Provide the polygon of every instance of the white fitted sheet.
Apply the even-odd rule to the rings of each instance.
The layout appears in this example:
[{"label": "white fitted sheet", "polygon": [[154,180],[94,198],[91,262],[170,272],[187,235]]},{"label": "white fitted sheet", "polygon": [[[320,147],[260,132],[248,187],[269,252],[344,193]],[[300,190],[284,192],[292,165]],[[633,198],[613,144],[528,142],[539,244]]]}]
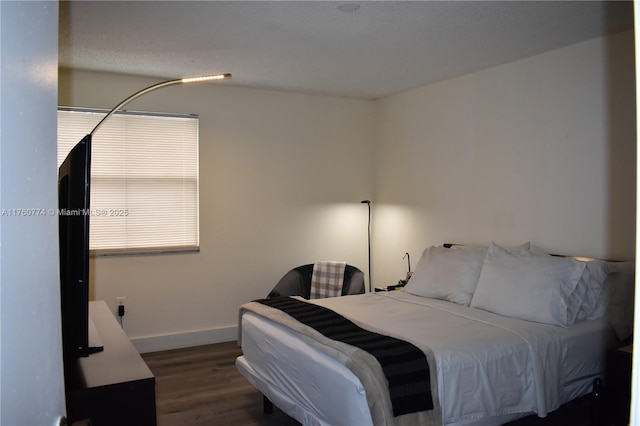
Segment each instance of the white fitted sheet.
[{"label": "white fitted sheet", "polygon": [[[533,412],[543,416],[563,403],[589,392],[594,378],[603,373],[606,350],[615,343],[615,334],[604,320],[579,322],[571,329],[512,319],[442,301],[418,297],[402,292],[391,292],[350,296],[312,301],[333,309],[357,323],[368,324],[366,328],[403,338],[417,344],[417,340],[427,341],[436,358],[438,387],[443,415],[443,424],[458,425],[500,424]],[[305,425],[368,425],[371,420],[364,390],[358,379],[346,367],[296,338],[296,332],[251,313],[244,313],[241,323],[243,355],[236,362],[239,371],[266,396],[284,411]]]}]

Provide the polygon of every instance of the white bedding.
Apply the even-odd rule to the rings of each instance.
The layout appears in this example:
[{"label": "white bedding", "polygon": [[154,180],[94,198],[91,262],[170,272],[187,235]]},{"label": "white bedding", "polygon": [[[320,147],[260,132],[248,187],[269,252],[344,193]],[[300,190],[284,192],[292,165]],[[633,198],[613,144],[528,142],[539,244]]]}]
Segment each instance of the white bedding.
[{"label": "white bedding", "polygon": [[[544,416],[566,402],[589,391],[594,378],[603,372],[606,349],[615,343],[615,335],[605,320],[580,321],[570,329],[509,318],[444,301],[414,296],[404,292],[384,292],[317,300],[313,302],[330,308],[368,329],[408,340],[418,346],[425,341],[435,355],[437,366],[437,381],[444,424],[499,424],[532,412]],[[371,418],[362,386],[356,377],[346,368],[315,349],[297,340],[295,332],[246,312],[241,322],[243,355],[236,363],[240,372],[279,407],[304,424],[315,425],[371,425]]]}]

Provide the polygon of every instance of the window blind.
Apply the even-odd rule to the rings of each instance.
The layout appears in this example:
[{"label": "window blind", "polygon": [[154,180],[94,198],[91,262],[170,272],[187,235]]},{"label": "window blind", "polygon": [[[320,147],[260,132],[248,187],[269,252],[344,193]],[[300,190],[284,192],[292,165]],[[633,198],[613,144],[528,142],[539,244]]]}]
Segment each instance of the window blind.
[{"label": "window blind", "polygon": [[[92,146],[90,208],[90,250],[97,254],[195,250],[199,248],[199,216],[198,117],[128,112],[115,114],[93,135]],[[100,111],[60,108],[58,112],[58,166],[62,163],[73,146],[94,128],[107,111]]]}]

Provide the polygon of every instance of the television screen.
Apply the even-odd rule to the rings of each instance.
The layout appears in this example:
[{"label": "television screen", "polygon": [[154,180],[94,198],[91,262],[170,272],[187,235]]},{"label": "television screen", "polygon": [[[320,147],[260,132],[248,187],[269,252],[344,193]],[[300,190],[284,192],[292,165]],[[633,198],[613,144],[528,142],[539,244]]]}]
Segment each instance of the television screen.
[{"label": "television screen", "polygon": [[90,348],[89,343],[89,246],[90,190],[91,135],[87,135],[72,149],[59,169],[58,182],[59,210],[58,209],[59,223],[61,305],[63,352],[65,360],[84,357],[102,348]]}]

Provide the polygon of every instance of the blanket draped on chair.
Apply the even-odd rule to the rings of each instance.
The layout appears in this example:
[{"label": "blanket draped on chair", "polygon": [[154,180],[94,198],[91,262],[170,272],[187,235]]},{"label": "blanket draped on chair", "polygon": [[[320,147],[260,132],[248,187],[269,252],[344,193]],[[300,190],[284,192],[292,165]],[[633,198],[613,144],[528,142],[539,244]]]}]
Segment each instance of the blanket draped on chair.
[{"label": "blanket draped on chair", "polygon": [[321,261],[314,264],[311,282],[311,289],[310,298],[315,299],[340,296],[342,294],[342,290],[344,279],[344,274],[346,263],[345,261]]}]

